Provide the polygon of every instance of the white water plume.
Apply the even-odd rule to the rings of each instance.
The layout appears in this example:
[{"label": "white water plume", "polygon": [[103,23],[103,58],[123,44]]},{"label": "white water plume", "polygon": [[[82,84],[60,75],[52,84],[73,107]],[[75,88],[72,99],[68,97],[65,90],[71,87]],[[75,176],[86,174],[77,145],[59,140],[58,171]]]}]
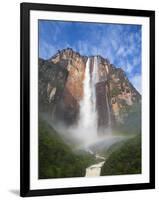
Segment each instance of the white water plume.
[{"label": "white water plume", "polygon": [[84,81],[83,82],[83,98],[80,104],[79,122],[77,130],[78,133],[83,140],[84,143],[89,143],[87,142],[93,141],[97,139],[97,119],[98,119],[96,107],[96,90],[95,85],[97,81],[97,74],[98,76],[97,69],[97,59],[95,56],[93,67],[92,76],[90,71],[91,67],[91,61],[89,57],[86,64],[86,65]]}]

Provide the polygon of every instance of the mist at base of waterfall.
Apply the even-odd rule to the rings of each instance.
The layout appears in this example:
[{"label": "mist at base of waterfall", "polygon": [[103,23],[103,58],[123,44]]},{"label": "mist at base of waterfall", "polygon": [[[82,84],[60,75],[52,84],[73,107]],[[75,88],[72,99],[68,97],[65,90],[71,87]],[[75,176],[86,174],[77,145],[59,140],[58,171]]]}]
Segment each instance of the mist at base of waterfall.
[{"label": "mist at base of waterfall", "polygon": [[102,136],[98,138],[99,139],[95,141],[95,142],[87,144],[87,146],[85,146],[86,151],[88,149],[92,151],[93,152],[97,153],[103,150],[108,150],[111,146],[127,139],[128,139],[128,136],[118,135],[110,135],[106,136]]},{"label": "mist at base of waterfall", "polygon": [[109,134],[107,135],[97,135],[99,136],[95,138],[91,138],[86,141],[86,140],[81,141],[78,146],[76,146],[77,149],[81,149],[91,153],[91,152],[93,153],[97,153],[104,149],[105,150],[109,149],[112,145],[117,144],[117,143],[128,139],[129,138],[131,137],[129,136],[127,136],[120,134],[121,135]]},{"label": "mist at base of waterfall", "polygon": [[70,128],[63,126],[59,125],[61,126],[54,126],[57,131],[61,134],[62,134],[62,137],[65,141],[66,142],[72,146],[74,150],[83,150],[90,153],[94,153],[102,150],[103,149],[107,150],[109,148],[116,143],[123,141],[131,137],[127,135],[119,133],[113,133],[112,128],[107,128],[101,133],[99,132],[91,134],[94,130],[93,131],[93,127],[88,129],[80,129],[75,126],[69,127]]},{"label": "mist at base of waterfall", "polygon": [[111,146],[127,139],[131,137],[131,135],[126,135],[113,130],[111,127],[106,128],[104,129],[103,127],[102,131],[98,130],[94,130],[94,126],[87,128],[80,127],[76,125],[68,127],[63,123],[60,121],[55,120],[57,121],[48,120],[48,118],[44,115],[43,114],[43,118],[54,128],[64,141],[67,144],[71,147],[73,151],[78,151],[80,150],[93,154],[100,152],[100,151],[109,149]]}]

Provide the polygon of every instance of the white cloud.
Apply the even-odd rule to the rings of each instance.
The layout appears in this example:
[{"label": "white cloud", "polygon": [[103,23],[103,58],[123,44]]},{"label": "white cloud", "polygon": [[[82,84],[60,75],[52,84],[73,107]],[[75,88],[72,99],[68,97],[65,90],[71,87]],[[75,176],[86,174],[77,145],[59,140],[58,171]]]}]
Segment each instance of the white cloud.
[{"label": "white cloud", "polygon": [[117,51],[117,56],[118,56],[122,55],[122,57],[125,52],[125,49],[122,45]]},{"label": "white cloud", "polygon": [[40,51],[41,54],[38,56],[42,57],[41,56],[46,59],[48,59],[53,55],[56,53],[57,49],[56,47],[50,44],[49,44],[43,40],[42,40],[39,45]]},{"label": "white cloud", "polygon": [[133,61],[133,65],[136,66],[138,66],[139,65],[141,61],[140,57],[134,57]]},{"label": "white cloud", "polygon": [[89,51],[89,46],[85,41],[85,43],[80,40],[79,40],[76,45],[75,49],[77,49],[81,55],[87,55]]},{"label": "white cloud", "polygon": [[127,62],[126,67],[126,71],[128,74],[132,74],[131,73],[133,69],[133,65],[128,62]]},{"label": "white cloud", "polygon": [[111,40],[112,48],[113,46],[114,50],[117,50],[118,49],[118,45],[116,40]]},{"label": "white cloud", "polygon": [[[44,58],[48,58],[55,54],[58,49],[62,49],[70,47],[77,51],[82,55],[100,55],[109,60],[113,64],[117,67],[121,67],[126,73],[128,77],[132,77],[134,73],[140,73],[141,61],[141,32],[139,31],[135,32],[131,30],[129,26],[108,24],[108,26],[104,26],[100,24],[98,25],[89,25],[81,30],[80,31],[81,37],[77,38],[74,42],[72,39],[68,40],[62,35],[65,34],[65,30],[69,29],[73,24],[69,24],[60,22],[60,24],[54,22],[48,27],[50,31],[45,34],[43,33],[45,36],[41,42],[40,48],[40,52]],[[138,89],[139,82],[139,78],[135,77],[133,81]],[[43,41],[46,37],[48,40]],[[77,28],[79,27],[74,27]]]}]

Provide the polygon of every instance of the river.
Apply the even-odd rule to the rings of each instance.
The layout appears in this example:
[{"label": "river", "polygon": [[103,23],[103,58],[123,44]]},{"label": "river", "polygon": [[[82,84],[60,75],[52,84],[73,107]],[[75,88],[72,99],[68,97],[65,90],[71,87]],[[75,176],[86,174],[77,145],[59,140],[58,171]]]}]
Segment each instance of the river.
[{"label": "river", "polygon": [[86,167],[86,172],[85,177],[89,177],[100,176],[101,172],[101,169],[105,162],[106,161],[105,158],[97,154],[95,155],[96,159],[100,159],[104,161],[101,161],[96,164],[94,164],[90,166],[87,168]]}]

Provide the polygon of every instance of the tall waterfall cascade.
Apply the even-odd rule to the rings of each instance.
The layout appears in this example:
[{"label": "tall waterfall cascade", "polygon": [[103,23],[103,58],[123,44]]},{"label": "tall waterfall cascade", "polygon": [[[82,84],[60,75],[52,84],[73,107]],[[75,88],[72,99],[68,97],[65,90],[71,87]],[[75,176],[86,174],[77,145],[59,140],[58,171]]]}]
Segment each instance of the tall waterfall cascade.
[{"label": "tall waterfall cascade", "polygon": [[[83,140],[91,142],[92,141],[97,139],[98,137],[98,115],[96,99],[96,83],[100,82],[99,81],[98,64],[98,57],[96,56],[94,57],[88,58],[87,62],[86,63],[85,73],[83,83],[83,98],[80,103],[79,120],[78,125],[79,123],[77,130],[82,137],[83,135]],[[106,103],[108,118],[108,125],[112,124],[111,123],[110,110],[108,99],[107,89],[106,91]]]},{"label": "tall waterfall cascade", "polygon": [[109,129],[111,126],[111,113],[109,104],[108,99],[108,94],[106,90],[106,101],[107,111],[108,119],[108,123]]},{"label": "tall waterfall cascade", "polygon": [[86,64],[85,72],[85,76],[83,82],[83,98],[81,102],[80,103],[79,123],[79,124],[82,136],[84,133],[84,138],[85,136],[86,140],[92,139],[96,139],[97,135],[97,119],[96,100],[96,95],[95,86],[97,73],[96,71],[97,66],[93,67],[92,77],[91,74],[91,70],[90,72],[91,66],[91,61],[89,57]]}]

